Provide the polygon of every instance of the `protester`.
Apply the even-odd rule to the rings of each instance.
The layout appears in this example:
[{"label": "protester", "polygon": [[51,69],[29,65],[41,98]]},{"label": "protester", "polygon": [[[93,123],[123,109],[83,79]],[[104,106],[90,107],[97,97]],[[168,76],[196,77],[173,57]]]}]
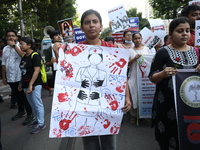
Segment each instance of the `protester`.
[{"label": "protester", "polygon": [[196,20],[200,20],[200,6],[198,5],[190,5],[186,6],[186,7],[182,9],[181,14],[183,17],[187,17],[189,19],[190,27],[190,38],[187,44],[191,46],[196,46],[194,45],[195,43],[194,44],[195,36],[195,22]]},{"label": "protester", "polygon": [[109,36],[108,36],[103,40],[114,45],[115,41],[113,37]]},{"label": "protester", "polygon": [[134,42],[134,47],[130,49],[130,56],[129,65],[128,82],[130,90],[130,93],[132,101],[132,109],[130,110],[131,118],[130,122],[134,124],[137,117],[137,105],[138,99],[137,82],[137,60],[139,60],[140,56],[141,58],[143,54],[150,54],[151,52],[148,47],[144,46],[142,43],[142,36],[139,32],[135,32],[132,36],[133,44]]},{"label": "protester", "polygon": [[174,96],[172,84],[172,76],[178,73],[178,69],[190,69],[195,68],[198,72],[200,69],[200,65],[198,65],[198,58],[194,48],[186,44],[190,38],[190,30],[189,19],[182,17],[174,19],[169,26],[169,35],[171,42],[171,44],[161,49],[156,53],[151,65],[150,73],[149,74],[149,78],[152,82],[156,83],[156,91],[154,97],[152,112],[152,127],[155,126],[155,135],[158,142],[161,150],[167,150],[171,147],[173,147],[177,150],[179,149],[178,138],[178,131],[177,127],[176,114],[174,100]]},{"label": "protester", "polygon": [[24,54],[19,47],[19,42],[17,42],[17,33],[15,30],[11,29],[7,30],[6,33],[7,46],[5,46],[3,50],[2,61],[2,80],[4,85],[5,85],[9,84],[11,88],[13,94],[17,100],[18,108],[18,113],[14,116],[12,118],[13,121],[17,120],[23,117],[27,115],[26,119],[23,121],[23,125],[26,125],[30,123],[34,118],[30,104],[29,104],[23,91],[18,92],[18,87],[21,76],[19,65],[21,60],[21,58]]},{"label": "protester", "polygon": [[[52,88],[54,87],[55,77],[56,72],[56,68],[54,68],[53,64],[55,64],[53,63],[57,61],[56,60],[55,56],[52,55],[52,46],[51,46],[46,50],[45,55],[45,62],[46,60],[45,64],[47,67],[51,67],[52,69],[53,75],[52,73],[52,78],[51,85],[48,85]],[[51,40],[52,38],[52,43],[53,43],[52,45],[57,42],[61,43],[62,39],[60,32],[61,31],[55,30],[51,32],[50,35]],[[50,89],[50,95],[52,95],[53,89]]]},{"label": "protester", "polygon": [[[106,42],[99,38],[99,34],[101,31],[103,26],[102,25],[102,20],[100,14],[96,11],[92,9],[89,9],[82,14],[81,21],[81,28],[84,33],[85,33],[86,39],[86,40],[79,43],[79,44],[83,44],[94,45],[110,47],[114,47],[115,46],[110,43]],[[99,149],[108,150],[116,150],[116,136],[114,135],[102,135],[100,136],[94,136],[84,137],[82,138],[83,140],[84,149],[87,150],[101,150]],[[131,103],[129,98],[129,94],[126,94],[127,97],[125,101],[125,106],[121,109],[125,112],[129,111],[130,107],[131,107]],[[56,44],[55,44],[53,48],[55,52],[57,57],[58,57],[58,48],[62,45]],[[127,89],[126,92],[128,91]]]},{"label": "protester", "polygon": [[24,91],[29,102],[33,110],[34,114],[36,118],[32,123],[27,126],[30,127],[34,127],[36,128],[32,129],[30,133],[37,133],[39,132],[46,127],[44,124],[44,108],[43,103],[41,97],[42,81],[40,72],[41,62],[41,56],[37,53],[33,55],[33,51],[34,52],[32,49],[33,43],[31,38],[29,37],[22,37],[20,41],[20,48],[26,53],[22,58],[20,65],[21,72],[22,74],[22,78],[19,86],[19,90]]}]

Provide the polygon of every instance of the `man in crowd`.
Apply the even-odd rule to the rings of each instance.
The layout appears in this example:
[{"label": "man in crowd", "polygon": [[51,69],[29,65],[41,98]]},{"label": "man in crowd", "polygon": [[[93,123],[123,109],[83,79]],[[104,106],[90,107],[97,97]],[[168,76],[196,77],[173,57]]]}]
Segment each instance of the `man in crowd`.
[{"label": "man in crowd", "polygon": [[56,67],[55,69],[54,64],[55,62],[56,64],[56,57],[52,55],[54,55],[54,53],[52,49],[53,44],[57,42],[61,42],[62,40],[62,38],[60,32],[61,31],[55,30],[50,33],[50,37],[52,40],[52,46],[51,46],[46,50],[45,55],[46,66],[49,67],[53,68],[52,69],[53,74],[52,75],[52,80],[51,87],[53,88],[55,80]]},{"label": "man in crowd", "polygon": [[2,59],[2,81],[4,85],[5,85],[9,84],[12,91],[13,97],[14,95],[17,100],[18,108],[18,113],[14,116],[11,119],[14,121],[19,119],[27,115],[27,118],[23,121],[23,125],[26,125],[30,123],[34,118],[30,104],[29,104],[23,91],[18,91],[18,86],[21,79],[21,72],[19,66],[21,59],[21,58],[24,54],[21,50],[19,46],[19,42],[16,40],[18,39],[16,30],[10,29],[8,31],[7,29],[5,36],[7,45],[3,48]]},{"label": "man in crowd", "polygon": [[186,6],[186,7],[182,9],[181,14],[184,17],[188,18],[190,22],[190,29],[191,27],[190,31],[191,35],[190,39],[187,44],[191,46],[195,46],[194,39],[195,41],[195,22],[196,20],[200,20],[200,6],[198,5],[190,5]]}]

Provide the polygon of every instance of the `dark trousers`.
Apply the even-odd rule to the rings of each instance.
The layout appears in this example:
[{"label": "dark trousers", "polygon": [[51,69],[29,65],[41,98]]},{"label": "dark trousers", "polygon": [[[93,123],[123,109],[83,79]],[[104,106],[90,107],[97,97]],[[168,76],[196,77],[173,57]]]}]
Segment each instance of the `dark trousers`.
[{"label": "dark trousers", "polygon": [[2,150],[1,137],[1,117],[0,120],[0,150]]},{"label": "dark trousers", "polygon": [[13,93],[12,93],[16,98],[18,106],[18,112],[24,112],[26,110],[27,115],[31,115],[32,113],[32,109],[27,99],[23,90],[21,91],[18,90],[18,88],[19,82],[16,82],[12,83],[8,83],[10,86]]}]

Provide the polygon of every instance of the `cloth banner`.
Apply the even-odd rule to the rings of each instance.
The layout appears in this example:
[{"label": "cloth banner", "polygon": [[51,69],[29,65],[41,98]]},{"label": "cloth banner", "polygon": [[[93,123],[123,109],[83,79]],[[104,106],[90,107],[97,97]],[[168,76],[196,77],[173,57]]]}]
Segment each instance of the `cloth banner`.
[{"label": "cloth banner", "polygon": [[96,46],[91,45],[73,44],[67,45],[65,42],[59,50],[59,57],[56,76],[51,114],[50,130],[49,135],[51,137],[74,137],[98,135],[118,134],[120,127],[123,114],[121,109],[124,105],[126,84],[127,67],[129,55],[129,50],[116,48]]},{"label": "cloth banner", "polygon": [[199,150],[200,146],[200,74],[193,69],[180,69],[178,73],[174,76],[173,77],[173,83],[175,103],[177,117],[179,136],[179,145],[180,145],[179,149],[182,150]]},{"label": "cloth banner", "polygon": [[137,81],[138,93],[138,97],[139,103],[138,101],[139,109],[139,118],[151,118],[152,110],[153,99],[155,91],[155,84],[150,81],[148,77],[148,76],[150,69],[152,60],[154,56],[155,55],[149,54],[145,54],[140,57],[140,58],[137,65]]}]

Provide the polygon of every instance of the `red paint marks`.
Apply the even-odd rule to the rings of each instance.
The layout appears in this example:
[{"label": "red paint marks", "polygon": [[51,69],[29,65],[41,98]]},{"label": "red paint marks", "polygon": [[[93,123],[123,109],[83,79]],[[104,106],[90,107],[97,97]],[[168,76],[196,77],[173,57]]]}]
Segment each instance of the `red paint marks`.
[{"label": "red paint marks", "polygon": [[120,60],[119,61],[114,63],[110,66],[108,67],[111,68],[112,67],[111,73],[115,74],[119,69],[118,75],[120,75],[123,67],[125,66],[127,62],[124,58],[120,58]]},{"label": "red paint marks", "polygon": [[67,78],[72,78],[73,76],[73,68],[71,64],[72,63],[67,62],[66,60],[62,60],[61,62],[60,60],[60,65],[61,69],[60,69],[63,73],[64,71]]},{"label": "red paint marks", "polygon": [[116,51],[114,52],[118,53],[120,52]]},{"label": "red paint marks", "polygon": [[96,53],[97,51],[95,48],[94,52]]},{"label": "red paint marks", "polygon": [[118,56],[114,55],[112,56],[116,57]]},{"label": "red paint marks", "polygon": [[116,91],[119,91],[117,92],[122,93],[124,91],[125,87],[125,85],[120,85],[122,86],[116,87]]},{"label": "red paint marks", "polygon": [[84,106],[84,111],[88,112],[87,111],[87,108],[85,107]]},{"label": "red paint marks", "polygon": [[83,51],[85,50],[85,46],[81,45],[77,45],[77,46],[72,47],[74,48],[68,49],[69,50],[65,51],[65,54],[68,54],[66,55],[71,54],[73,56],[77,56],[79,54]]},{"label": "red paint marks", "polygon": [[113,101],[110,103],[108,104],[112,107],[110,108],[115,111],[118,107],[118,102],[117,101]]},{"label": "red paint marks", "polygon": [[109,94],[105,94],[105,96],[104,96],[106,100],[109,104],[110,105],[112,110],[114,111],[118,109],[117,108],[119,107],[117,100],[116,102],[116,99],[115,95],[112,95],[112,96]]},{"label": "red paint marks", "polygon": [[81,136],[89,134],[93,132],[94,132],[94,128],[93,130],[91,126],[83,126],[83,125],[78,129],[78,133],[80,137]]},{"label": "red paint marks", "polygon": [[68,101],[68,96],[69,96],[67,92],[65,93],[59,93],[57,97],[58,97],[58,101],[60,102],[64,102]]},{"label": "red paint marks", "polygon": [[59,123],[60,128],[64,130],[67,130],[69,127],[69,123],[70,125],[71,121],[72,120],[62,119]]},{"label": "red paint marks", "polygon": [[118,125],[114,125],[114,126],[110,128],[110,133],[115,134],[117,134],[120,128],[120,126]]},{"label": "red paint marks", "polygon": [[62,135],[62,130],[60,129],[54,128],[53,130],[53,134],[57,137],[61,137]]},{"label": "red paint marks", "polygon": [[104,129],[107,129],[110,125],[110,121],[107,119],[106,118],[104,122],[106,122],[106,124],[103,124]]}]

